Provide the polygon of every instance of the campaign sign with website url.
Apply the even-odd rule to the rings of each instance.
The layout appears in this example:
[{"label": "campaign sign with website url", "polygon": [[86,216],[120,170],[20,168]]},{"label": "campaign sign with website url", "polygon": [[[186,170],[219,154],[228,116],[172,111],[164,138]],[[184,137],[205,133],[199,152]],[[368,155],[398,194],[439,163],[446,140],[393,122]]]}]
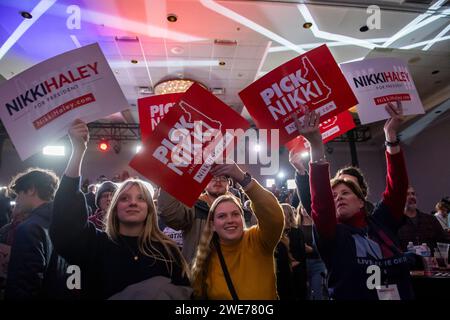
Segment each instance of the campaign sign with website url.
[{"label": "campaign sign with website url", "polygon": [[[349,111],[345,111],[328,119],[324,121],[319,124],[319,128],[322,136],[323,144],[330,141],[352,129],[355,128],[355,124],[352,115]],[[295,152],[295,153],[305,151],[309,149],[309,144],[306,139],[303,138],[303,136],[298,136],[298,137],[285,144],[288,150]]]},{"label": "campaign sign with website url", "polygon": [[96,120],[127,108],[128,104],[98,44],[93,44],[70,51],[47,60],[32,67],[0,85],[0,117],[21,159],[24,160],[43,149],[42,147],[65,135],[71,123],[77,118],[87,122]]},{"label": "campaign sign with website url", "polygon": [[249,123],[236,112],[198,84],[193,84],[162,120],[144,143],[142,150],[131,160],[130,166],[189,207],[193,205],[212,177],[210,171],[216,160],[222,161],[226,151],[235,146],[238,138],[249,127]]},{"label": "campaign sign with website url", "polygon": [[389,102],[401,100],[404,115],[421,114],[425,112],[407,65],[403,60],[395,58],[375,58],[344,64],[340,66],[347,80],[358,99],[361,103],[357,107],[357,111],[362,124],[370,123],[390,118],[384,106]]},{"label": "campaign sign with website url", "polygon": [[292,114],[295,113],[302,122],[305,106],[311,110],[317,110],[321,116],[321,121],[326,120],[352,107],[358,103],[352,91],[327,46],[323,45],[289,61],[270,72],[250,85],[239,93],[241,99],[258,127],[262,129],[280,129],[280,143],[283,144],[298,136]]},{"label": "campaign sign with website url", "polygon": [[184,93],[173,93],[169,94],[157,95],[138,99],[138,108],[142,141],[146,140],[150,134],[156,127],[163,118],[182,96]]}]

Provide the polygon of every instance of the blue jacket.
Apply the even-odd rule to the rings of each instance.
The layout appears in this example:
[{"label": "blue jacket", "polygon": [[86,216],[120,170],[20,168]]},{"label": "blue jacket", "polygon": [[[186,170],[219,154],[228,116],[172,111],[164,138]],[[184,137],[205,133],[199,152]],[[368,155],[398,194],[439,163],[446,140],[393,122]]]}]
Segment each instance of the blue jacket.
[{"label": "blue jacket", "polygon": [[11,250],[11,255],[8,270],[5,298],[13,300],[34,299],[65,299],[75,294],[70,292],[66,286],[67,270],[68,264],[53,251],[53,246],[49,236],[49,228],[51,221],[53,207],[53,203],[49,202],[40,206],[32,211],[30,217],[20,224],[16,232],[14,241]]}]

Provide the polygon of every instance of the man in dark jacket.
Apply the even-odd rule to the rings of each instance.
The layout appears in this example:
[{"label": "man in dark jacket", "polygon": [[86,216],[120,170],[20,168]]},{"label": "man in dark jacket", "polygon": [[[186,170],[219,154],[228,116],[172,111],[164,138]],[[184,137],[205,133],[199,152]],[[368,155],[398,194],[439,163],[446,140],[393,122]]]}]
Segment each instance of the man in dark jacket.
[{"label": "man in dark jacket", "polygon": [[404,213],[407,218],[405,222],[398,232],[398,237],[400,241],[401,247],[405,252],[407,248],[408,242],[413,242],[414,245],[420,245],[423,243],[427,243],[431,250],[432,253],[438,242],[450,242],[450,235],[446,233],[434,215],[424,213],[417,209],[417,200],[414,188],[410,186],[408,189],[405,209]]},{"label": "man in dark jacket", "polygon": [[53,247],[49,235],[49,227],[51,222],[53,199],[60,180],[52,171],[41,169],[29,169],[13,178],[8,188],[17,195],[16,202],[17,210],[24,213],[29,213],[29,217],[17,227],[11,250],[11,255],[8,270],[5,298],[16,300],[20,299],[67,298],[69,294],[66,284],[66,274],[67,266],[64,260],[53,252]]}]

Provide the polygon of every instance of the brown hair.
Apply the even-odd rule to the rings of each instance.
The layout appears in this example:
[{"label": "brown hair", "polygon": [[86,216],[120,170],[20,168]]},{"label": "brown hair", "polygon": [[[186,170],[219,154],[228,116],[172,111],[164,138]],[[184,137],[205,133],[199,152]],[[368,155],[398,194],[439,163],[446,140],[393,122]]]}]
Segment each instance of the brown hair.
[{"label": "brown hair", "polygon": [[29,168],[29,169],[16,175],[12,180],[9,185],[8,190],[16,194],[20,192],[26,192],[34,188],[36,191],[39,198],[44,201],[52,201],[54,197],[59,184],[59,179],[53,171],[39,168]]},{"label": "brown hair", "polygon": [[436,204],[435,208],[438,212],[440,210],[449,212],[450,214],[450,201],[445,198],[443,198]]},{"label": "brown hair", "polygon": [[356,196],[364,202],[365,202],[365,197],[362,191],[358,185],[352,181],[347,179],[337,178],[331,180],[331,188],[333,189],[337,186],[341,184],[343,184],[349,188]]},{"label": "brown hair", "polygon": [[354,177],[357,179],[359,188],[364,196],[364,200],[367,196],[369,191],[369,189],[364,176],[361,170],[357,167],[352,166],[348,166],[338,170],[334,178],[334,179],[338,179],[340,175],[346,174]]}]

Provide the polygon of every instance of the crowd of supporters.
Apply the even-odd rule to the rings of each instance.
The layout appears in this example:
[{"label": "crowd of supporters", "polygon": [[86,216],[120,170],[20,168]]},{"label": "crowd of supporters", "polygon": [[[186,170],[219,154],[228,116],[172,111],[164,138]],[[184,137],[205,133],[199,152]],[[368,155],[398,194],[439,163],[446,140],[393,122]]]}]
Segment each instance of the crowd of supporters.
[{"label": "crowd of supporters", "polygon": [[[58,177],[50,170],[31,168],[15,176],[0,195],[0,287],[2,299],[225,299],[295,300],[358,299],[414,299],[414,293],[409,272],[419,266],[421,260],[406,249],[410,241],[416,246],[425,243],[434,251],[438,242],[450,243],[448,216],[450,201],[446,196],[437,203],[434,215],[418,210],[414,188],[409,183],[404,157],[397,135],[402,119],[401,104],[389,104],[385,107],[390,116],[384,127],[386,146],[386,187],[377,204],[367,201],[369,187],[360,169],[353,167],[340,168],[332,180],[319,129],[319,116],[314,112],[306,112],[303,123],[296,120],[297,131],[311,144],[311,161],[307,167],[299,154],[291,153],[289,157],[295,172],[296,191],[265,187],[234,163],[216,165],[211,172],[214,177],[192,207],[188,207],[163,190],[137,178],[133,178],[125,171],[109,179],[102,175],[93,183],[82,179],[81,169],[89,138],[88,127],[80,120],[75,121],[68,132],[72,146],[72,154],[62,177]],[[368,266],[380,267],[382,288],[368,286]]]}]

